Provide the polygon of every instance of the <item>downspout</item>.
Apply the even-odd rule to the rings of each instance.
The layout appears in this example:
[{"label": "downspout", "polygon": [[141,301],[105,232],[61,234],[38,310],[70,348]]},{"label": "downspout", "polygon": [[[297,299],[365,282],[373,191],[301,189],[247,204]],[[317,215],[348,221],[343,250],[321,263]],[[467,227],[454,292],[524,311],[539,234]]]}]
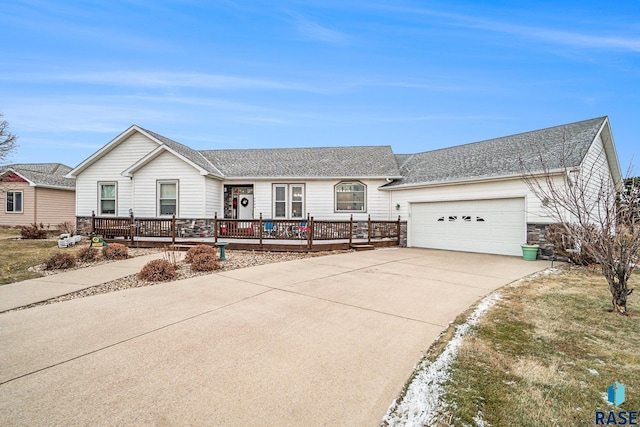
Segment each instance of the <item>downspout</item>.
[{"label": "downspout", "polygon": [[[392,220],[393,206],[393,192],[389,190],[388,209],[388,216],[387,220],[391,221]],[[390,183],[394,180],[390,178],[385,178],[385,179],[387,183]]]},{"label": "downspout", "polygon": [[132,211],[134,216],[136,215],[135,196],[135,184],[134,175],[130,176],[131,190],[131,201],[130,205],[131,211]]}]

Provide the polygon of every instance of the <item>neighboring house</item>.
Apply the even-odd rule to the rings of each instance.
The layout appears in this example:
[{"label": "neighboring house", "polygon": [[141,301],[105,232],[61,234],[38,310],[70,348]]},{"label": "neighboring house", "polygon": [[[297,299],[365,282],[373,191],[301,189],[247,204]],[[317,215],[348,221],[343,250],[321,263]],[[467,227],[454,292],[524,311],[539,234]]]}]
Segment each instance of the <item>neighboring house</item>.
[{"label": "neighboring house", "polygon": [[158,217],[175,215],[180,218],[211,218],[215,215],[226,218],[249,219],[258,217],[292,219],[312,216],[319,220],[356,219],[395,220],[399,216],[408,222],[408,246],[516,255],[520,254],[520,244],[527,240],[527,235],[552,222],[544,213],[543,206],[520,179],[520,160],[527,169],[540,170],[540,152],[551,170],[558,171],[562,151],[571,152],[568,166],[578,169],[588,164],[590,173],[595,169],[617,183],[621,177],[608,117],[594,119],[516,135],[438,150],[406,155],[394,155],[390,146],[377,146],[236,150],[195,150],[138,126],[132,126],[70,172],[68,176],[77,179],[77,216],[119,216]]},{"label": "neighboring house", "polygon": [[75,223],[75,179],[65,177],[72,169],[68,166],[57,163],[46,163],[42,164],[14,164],[0,168],[0,199],[3,207],[0,211],[0,226],[21,226],[35,223],[42,224],[46,227],[54,228],[59,224],[65,222]]}]

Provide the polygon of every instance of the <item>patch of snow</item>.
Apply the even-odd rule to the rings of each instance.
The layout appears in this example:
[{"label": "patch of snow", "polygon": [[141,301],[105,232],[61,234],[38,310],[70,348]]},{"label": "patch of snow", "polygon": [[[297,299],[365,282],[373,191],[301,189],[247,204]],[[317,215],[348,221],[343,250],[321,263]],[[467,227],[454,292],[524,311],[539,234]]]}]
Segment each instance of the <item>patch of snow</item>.
[{"label": "patch of snow", "polygon": [[590,368],[588,368],[589,373],[596,376],[600,374],[599,373],[597,370]]},{"label": "patch of snow", "polygon": [[516,287],[524,283],[529,282],[538,277],[551,275],[560,274],[564,271],[558,268],[548,268],[543,270],[542,270],[520,279],[507,286]]},{"label": "patch of snow", "polygon": [[445,382],[449,379],[449,370],[456,358],[458,349],[462,343],[462,339],[479,320],[495,303],[501,299],[499,294],[495,293],[484,298],[469,317],[465,323],[457,326],[454,335],[442,352],[432,364],[424,358],[415,368],[413,378],[402,399],[395,401],[391,404],[382,422],[390,426],[417,426],[432,425],[436,423],[439,416],[443,415],[447,407],[447,403],[443,399]]},{"label": "patch of snow", "polygon": [[479,411],[473,419],[477,427],[484,427],[487,425],[482,417],[482,412]]}]

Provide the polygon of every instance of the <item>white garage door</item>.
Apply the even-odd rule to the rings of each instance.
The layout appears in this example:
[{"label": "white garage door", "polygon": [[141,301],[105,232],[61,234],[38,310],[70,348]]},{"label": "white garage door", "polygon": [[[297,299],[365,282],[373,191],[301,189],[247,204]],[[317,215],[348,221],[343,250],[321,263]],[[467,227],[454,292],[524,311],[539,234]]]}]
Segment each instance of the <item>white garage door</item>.
[{"label": "white garage door", "polygon": [[524,198],[513,198],[509,199],[499,199],[464,201],[444,202],[412,203],[411,208],[409,239],[409,246],[418,247],[507,255],[521,255],[520,245],[525,242],[526,234],[525,211]]}]

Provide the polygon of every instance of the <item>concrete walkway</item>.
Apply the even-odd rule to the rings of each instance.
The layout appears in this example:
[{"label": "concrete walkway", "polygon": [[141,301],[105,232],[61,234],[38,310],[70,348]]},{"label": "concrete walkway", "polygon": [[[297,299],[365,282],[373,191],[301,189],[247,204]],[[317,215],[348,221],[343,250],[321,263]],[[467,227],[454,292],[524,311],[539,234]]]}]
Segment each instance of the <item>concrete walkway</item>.
[{"label": "concrete walkway", "polygon": [[29,280],[0,286],[0,312],[50,299],[56,297],[138,273],[146,263],[154,259],[162,258],[163,254],[159,253],[99,265]]},{"label": "concrete walkway", "polygon": [[156,425],[377,426],[419,359],[450,321],[489,292],[519,278],[549,266],[547,261],[528,262],[512,257],[413,249],[387,249],[319,257],[254,267],[68,301],[0,315],[0,425]]}]

